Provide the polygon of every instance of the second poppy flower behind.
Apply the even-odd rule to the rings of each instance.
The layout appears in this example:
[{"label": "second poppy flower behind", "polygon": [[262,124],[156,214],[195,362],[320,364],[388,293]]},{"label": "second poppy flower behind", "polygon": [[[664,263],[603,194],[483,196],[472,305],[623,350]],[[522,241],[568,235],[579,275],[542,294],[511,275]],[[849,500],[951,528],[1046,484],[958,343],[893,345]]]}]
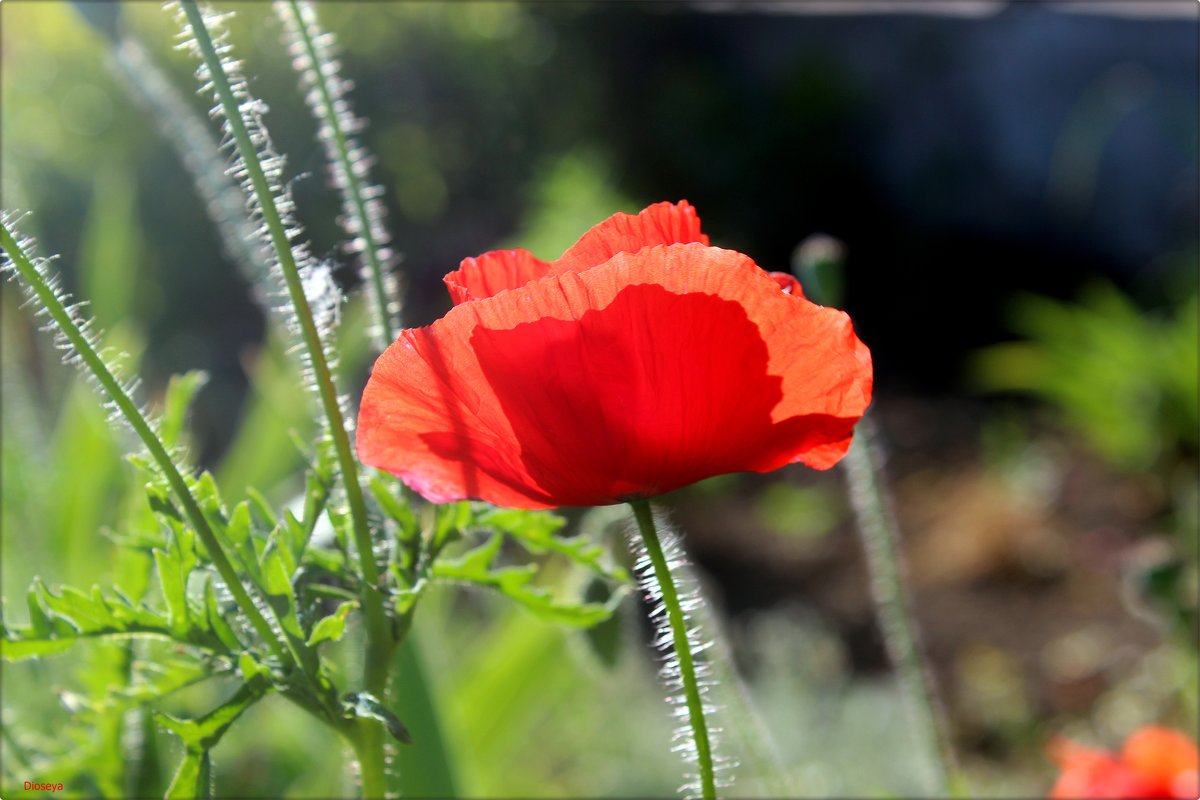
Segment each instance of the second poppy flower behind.
[{"label": "second poppy flower behind", "polygon": [[848,450],[854,426],[871,401],[871,357],[843,312],[809,303],[789,275],[765,272],[744,254],[709,246],[694,209],[686,202],[652,205],[636,215],[617,214],[592,228],[556,261],[544,261],[523,250],[494,251],[468,260],[444,279],[456,306],[430,327],[405,330],[377,360],[361,400],[356,443],[362,463],[390,471],[431,502],[481,499],[517,509],[602,505],[651,497],[715,475],[744,471],[767,472],[797,461],[822,470],[835,464]]}]

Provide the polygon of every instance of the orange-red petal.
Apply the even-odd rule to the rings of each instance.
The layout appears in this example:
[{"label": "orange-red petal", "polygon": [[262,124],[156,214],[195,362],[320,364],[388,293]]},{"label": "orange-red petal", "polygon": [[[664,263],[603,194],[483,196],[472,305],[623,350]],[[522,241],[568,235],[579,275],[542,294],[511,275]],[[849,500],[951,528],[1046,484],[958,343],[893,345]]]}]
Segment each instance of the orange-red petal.
[{"label": "orange-red petal", "polygon": [[781,292],[777,283],[743,254],[693,243],[618,252],[600,266],[548,276],[499,295],[457,306],[430,327],[407,331],[379,358],[363,396],[358,427],[358,450],[363,463],[392,471],[428,499],[438,502],[470,498],[521,508],[606,504],[659,494],[719,473],[771,470],[797,460],[822,469],[835,463],[848,448],[853,426],[865,410],[871,395],[871,360],[845,314]]},{"label": "orange-red petal", "polygon": [[549,273],[552,264],[537,258],[525,249],[512,249],[487,252],[477,257],[464,259],[458,270],[448,273],[443,279],[455,305],[470,300],[493,296],[501,291],[520,287]]},{"label": "orange-red petal", "polygon": [[660,245],[698,243],[708,245],[710,240],[701,231],[700,221],[696,209],[685,200],[678,203],[661,202],[648,206],[636,215],[618,213],[591,228],[554,263],[553,273],[585,270],[603,263],[619,253],[635,253],[644,248]]},{"label": "orange-red petal", "polygon": [[801,284],[798,279],[789,273],[778,271],[773,271],[768,273],[771,278],[776,281],[780,288],[785,293],[801,297],[805,297]]},{"label": "orange-red petal", "polygon": [[1112,754],[1103,750],[1087,747],[1065,739],[1056,739],[1050,746],[1050,756],[1060,766],[1060,773],[1048,797],[1058,800],[1117,800],[1121,798],[1137,798],[1153,796],[1146,781],[1132,769]]},{"label": "orange-red petal", "polygon": [[603,263],[619,252],[636,252],[647,247],[667,244],[708,243],[708,237],[701,232],[699,218],[694,208],[685,200],[678,203],[662,202],[649,206],[635,215],[618,213],[591,228],[557,260],[549,262],[537,258],[524,249],[492,251],[477,257],[464,259],[458,269],[445,276],[444,281],[455,304],[490,297],[504,290],[516,288],[549,274],[586,270]]},{"label": "orange-red petal", "polygon": [[1197,782],[1197,775],[1200,768],[1200,755],[1195,744],[1182,733],[1160,726],[1143,726],[1135,731],[1127,738],[1122,750],[1122,759],[1128,766],[1153,784],[1160,797],[1200,797],[1200,786]]}]

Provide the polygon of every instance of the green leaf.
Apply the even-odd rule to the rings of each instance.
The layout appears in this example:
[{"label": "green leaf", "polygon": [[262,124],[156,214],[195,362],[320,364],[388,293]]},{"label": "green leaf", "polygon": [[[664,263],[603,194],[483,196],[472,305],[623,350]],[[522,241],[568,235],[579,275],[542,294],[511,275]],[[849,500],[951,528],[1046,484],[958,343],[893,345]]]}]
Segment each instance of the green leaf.
[{"label": "green leaf", "polygon": [[106,593],[97,588],[89,595],[69,587],[61,589],[59,594],[53,594],[36,579],[28,597],[32,622],[26,626],[0,626],[0,656],[6,661],[16,661],[60,653],[81,639],[123,639],[142,636],[162,637],[221,653],[229,652],[232,630],[225,635],[209,627],[207,618],[193,621],[192,625],[178,628],[157,612],[143,605],[134,605],[115,588]]},{"label": "green leaf", "polygon": [[416,518],[408,504],[396,497],[392,490],[393,484],[389,481],[385,482],[378,476],[372,476],[369,486],[371,493],[384,515],[398,524],[398,537],[401,542],[408,542],[414,539],[419,532],[419,526]]},{"label": "green leaf", "polygon": [[514,509],[492,509],[478,516],[478,523],[500,531],[517,540],[530,552],[536,554],[548,551],[563,555],[571,561],[606,579],[627,583],[631,580],[626,570],[618,565],[607,563],[605,548],[592,542],[584,535],[568,538],[556,535],[566,523],[562,517],[546,512],[537,512]]},{"label": "green leaf", "polygon": [[260,677],[269,680],[271,676],[269,668],[255,660],[249,653],[243,652],[239,657],[238,663],[240,671],[245,681],[249,683]]},{"label": "green leaf", "polygon": [[253,521],[248,501],[244,501],[235,507],[224,530],[224,536],[237,555],[241,565],[254,584],[261,585],[263,578],[258,564],[259,555],[255,546]]},{"label": "green leaf", "polygon": [[277,521],[273,507],[263,494],[257,489],[253,487],[247,487],[246,492],[247,496],[253,505],[255,511],[257,511],[265,524],[266,529],[270,529],[276,527]]},{"label": "green leaf", "polygon": [[[174,503],[168,489],[149,483],[145,488],[147,499],[151,510],[158,516],[167,520],[182,522],[183,516]],[[147,462],[145,469],[152,469]],[[130,457],[131,462],[134,457]]]},{"label": "green leaf", "polygon": [[243,646],[226,620],[218,602],[214,588],[212,574],[207,576],[205,584],[205,604],[208,624],[210,628],[220,640],[224,644],[232,651],[239,651]]},{"label": "green leaf", "polygon": [[188,627],[188,610],[186,594],[186,575],[183,575],[180,562],[176,556],[161,549],[157,548],[153,550],[160,586],[167,609],[167,621],[171,631],[179,635],[184,635]]},{"label": "green leaf", "polygon": [[27,639],[9,638],[9,632],[5,631],[4,637],[0,642],[0,660],[12,662],[58,654],[68,649],[75,644],[76,638],[33,638]]},{"label": "green leaf", "polygon": [[187,751],[192,752],[207,751],[216,745],[227,730],[244,711],[264,696],[271,686],[267,681],[256,680],[244,683],[231,698],[202,717],[191,720],[175,718],[163,713],[156,713],[155,718],[159,725],[179,737]]},{"label": "green leaf", "polygon": [[164,796],[169,800],[190,800],[210,797],[212,793],[211,758],[208,750],[186,752]]},{"label": "green leaf", "polygon": [[280,530],[276,529],[268,540],[263,552],[260,565],[266,594],[276,613],[276,617],[286,633],[292,638],[303,641],[304,636],[298,616],[298,607],[292,581],[296,569],[290,550],[281,544]]},{"label": "green leaf", "polygon": [[471,503],[465,502],[451,503],[435,507],[436,518],[433,535],[429,548],[431,554],[435,556],[441,551],[443,547],[455,538],[461,535],[461,531],[469,525],[472,517]]},{"label": "green leaf", "polygon": [[70,623],[78,632],[85,633],[115,627],[118,623],[98,596],[99,590],[98,586],[91,597],[72,587],[60,587],[60,595],[55,595],[39,583],[40,598],[45,607],[56,616]]},{"label": "green leaf", "polygon": [[313,525],[309,526],[301,523],[292,513],[290,509],[285,509],[282,528],[292,560],[297,560],[301,558],[315,525],[315,517]]},{"label": "green leaf", "polygon": [[548,589],[532,584],[538,568],[533,565],[497,568],[492,565],[504,539],[498,533],[482,545],[470,551],[456,561],[443,560],[434,563],[430,570],[431,577],[438,580],[463,582],[491,588],[516,601],[538,616],[548,620],[576,627],[588,627],[609,618],[624,592],[616,592],[607,604],[555,599]]},{"label": "green leaf", "polygon": [[372,719],[380,722],[397,741],[406,744],[412,744],[413,740],[405,725],[373,695],[364,692],[346,694],[343,698],[343,711],[347,718],[361,718]]},{"label": "green leaf", "polygon": [[358,606],[358,603],[351,601],[341,603],[334,613],[319,620],[313,627],[312,631],[306,643],[311,647],[325,641],[339,641],[344,634],[345,626],[349,612]]},{"label": "green leaf", "polygon": [[176,446],[180,444],[187,413],[197,393],[207,383],[209,376],[205,371],[193,370],[180,375],[172,375],[165,391],[163,408],[159,429],[160,437],[168,448]]}]

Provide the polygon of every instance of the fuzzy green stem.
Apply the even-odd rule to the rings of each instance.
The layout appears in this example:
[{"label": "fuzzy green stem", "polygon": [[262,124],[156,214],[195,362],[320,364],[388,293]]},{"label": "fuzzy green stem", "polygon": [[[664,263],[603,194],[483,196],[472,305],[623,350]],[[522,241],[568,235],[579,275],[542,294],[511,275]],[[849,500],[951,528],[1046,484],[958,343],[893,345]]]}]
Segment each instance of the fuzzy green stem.
[{"label": "fuzzy green stem", "polygon": [[679,664],[696,750],[703,800],[712,800],[716,797],[715,776],[711,746],[685,620],[674,581],[660,542],[649,503],[644,500],[630,501],[630,503],[655,574],[672,633],[674,647]]},{"label": "fuzzy green stem", "polygon": [[141,411],[113,374],[38,270],[23,251],[6,225],[0,224],[0,246],[8,255],[16,269],[60,330],[147,449],[181,503],[185,514],[205,546],[212,561],[234,599],[262,640],[282,663],[290,662],[288,651],[245,590],[241,581],[180,472],[172,460],[166,448]]},{"label": "fuzzy green stem", "polygon": [[[242,117],[239,105],[201,13],[194,0],[182,0],[181,5],[190,25],[202,58],[207,68],[259,207],[300,327],[333,441],[344,485],[363,577],[362,602],[367,640],[363,687],[382,702],[386,702],[387,674],[393,638],[384,612],[379,570],[375,560],[362,490],[331,373],[291,248],[290,241],[256,150]],[[385,770],[382,732],[377,725],[363,721],[357,749],[360,760],[364,797],[383,796]]]},{"label": "fuzzy green stem", "polygon": [[944,796],[956,786],[952,778],[953,754],[945,734],[929,671],[925,662],[916,621],[907,592],[899,549],[899,536],[889,504],[880,481],[881,470],[873,453],[874,428],[870,420],[864,417],[860,422],[851,446],[843,464],[868,563],[872,594],[888,652],[898,672],[915,724],[916,731],[927,751],[927,760],[933,770],[931,794]]},{"label": "fuzzy green stem", "polygon": [[291,16],[299,38],[312,65],[313,83],[318,92],[323,111],[323,118],[329,125],[341,170],[346,178],[346,188],[356,220],[358,235],[363,238],[362,252],[368,266],[377,319],[378,335],[376,345],[381,351],[391,344],[397,334],[388,306],[388,294],[385,286],[384,267],[379,257],[379,247],[368,211],[367,202],[360,179],[354,169],[348,137],[336,108],[328,77],[322,67],[322,60],[304,18],[298,0],[288,0],[286,7]]}]

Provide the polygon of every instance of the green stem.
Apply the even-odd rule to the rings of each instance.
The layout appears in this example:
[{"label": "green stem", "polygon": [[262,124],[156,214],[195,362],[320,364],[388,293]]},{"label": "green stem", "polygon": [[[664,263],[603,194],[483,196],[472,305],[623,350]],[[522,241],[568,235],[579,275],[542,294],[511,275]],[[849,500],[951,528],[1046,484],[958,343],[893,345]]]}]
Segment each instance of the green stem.
[{"label": "green stem", "polygon": [[[341,471],[363,578],[362,601],[367,641],[364,675],[364,689],[386,704],[388,665],[393,645],[393,638],[384,612],[379,570],[375,560],[364,500],[358,474],[332,376],[291,248],[290,240],[275,202],[275,198],[241,114],[239,104],[195,0],[182,0],[181,4],[221,105],[260,211],[302,333]],[[362,722],[358,749],[365,797],[383,796],[385,771],[382,731],[377,724]]]},{"label": "green stem", "polygon": [[392,324],[384,275],[384,267],[379,256],[379,250],[362,185],[351,158],[349,137],[344,130],[329,81],[329,77],[323,68],[324,62],[307,25],[298,0],[289,0],[286,6],[311,65],[312,81],[318,92],[322,108],[318,118],[328,124],[337,158],[346,181],[345,192],[356,221],[357,233],[363,240],[362,252],[368,266],[379,331],[377,346],[381,351],[391,344],[397,334]]},{"label": "green stem", "polygon": [[869,418],[862,418],[843,465],[868,563],[872,594],[888,652],[897,670],[920,737],[927,752],[927,760],[934,770],[932,792],[944,797],[956,785],[952,780],[954,759],[944,729],[929,672],[920,643],[919,633],[905,584],[897,529],[888,499],[880,482],[881,471],[873,452],[874,427]]},{"label": "green stem", "polygon": [[16,269],[60,330],[147,449],[181,503],[185,514],[205,546],[212,561],[241,610],[264,642],[282,663],[291,661],[287,650],[245,590],[240,579],[180,472],[172,460],[166,448],[134,401],[130,397],[70,314],[19,245],[6,225],[0,223],[0,246],[9,256]]},{"label": "green stem", "polygon": [[712,750],[696,675],[695,664],[688,635],[686,622],[672,575],[660,542],[649,503],[644,500],[630,501],[630,503],[655,574],[672,633],[675,652],[678,661],[697,754],[697,762],[701,781],[702,797],[706,800],[714,800],[716,792]]}]

